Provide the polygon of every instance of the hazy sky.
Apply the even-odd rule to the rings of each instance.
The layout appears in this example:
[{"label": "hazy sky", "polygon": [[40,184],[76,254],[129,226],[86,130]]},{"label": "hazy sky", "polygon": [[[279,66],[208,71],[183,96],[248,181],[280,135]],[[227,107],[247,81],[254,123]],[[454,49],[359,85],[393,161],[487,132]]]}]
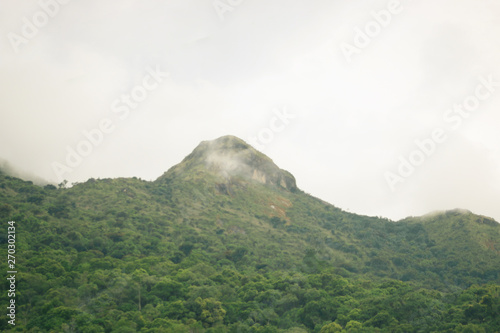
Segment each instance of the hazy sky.
[{"label": "hazy sky", "polygon": [[280,166],[295,175],[299,188],[350,212],[388,217],[392,219],[459,207],[500,220],[500,2],[496,0],[389,1],[281,0],[98,0],[0,0],[0,157],[36,175],[52,181],[82,182],[89,178],[132,177],[153,180],[190,153],[199,142],[232,133],[269,155]]}]

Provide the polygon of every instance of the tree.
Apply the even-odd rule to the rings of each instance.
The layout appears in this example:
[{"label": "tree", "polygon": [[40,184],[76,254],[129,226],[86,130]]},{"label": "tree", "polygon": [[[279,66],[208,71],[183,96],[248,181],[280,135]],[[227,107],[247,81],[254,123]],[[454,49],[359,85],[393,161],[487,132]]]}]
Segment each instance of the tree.
[{"label": "tree", "polygon": [[185,293],[185,289],[184,285],[176,281],[174,281],[168,278],[164,278],[155,284],[151,290],[151,294],[158,297],[163,300],[170,302],[184,297]]},{"label": "tree", "polygon": [[389,314],[389,312],[385,310],[383,310],[366,322],[367,327],[368,326],[372,326],[380,328],[383,328],[397,323],[397,320]]},{"label": "tree", "polygon": [[142,308],[141,301],[142,303],[141,296],[141,291],[143,283],[148,277],[149,275],[144,269],[140,268],[141,269],[137,269],[133,272],[132,277],[133,280],[136,284],[138,292],[138,309],[140,312]]},{"label": "tree", "polygon": [[468,323],[470,324],[464,325],[461,324],[455,328],[455,332],[466,333],[484,333],[486,332],[484,328],[478,325]]},{"label": "tree", "polygon": [[226,312],[222,307],[222,303],[212,298],[204,299],[198,298],[194,301],[198,308],[199,316],[198,314],[199,319],[203,322],[205,327],[213,326],[215,324],[223,321],[225,316]]},{"label": "tree", "polygon": [[326,325],[321,328],[320,333],[333,333],[340,332],[342,331],[342,327],[338,324],[334,322],[330,322],[332,323]]},{"label": "tree", "polygon": [[354,320],[350,320],[346,325],[346,330],[351,331],[351,330],[355,331],[362,328],[363,327],[362,323],[359,322]]}]

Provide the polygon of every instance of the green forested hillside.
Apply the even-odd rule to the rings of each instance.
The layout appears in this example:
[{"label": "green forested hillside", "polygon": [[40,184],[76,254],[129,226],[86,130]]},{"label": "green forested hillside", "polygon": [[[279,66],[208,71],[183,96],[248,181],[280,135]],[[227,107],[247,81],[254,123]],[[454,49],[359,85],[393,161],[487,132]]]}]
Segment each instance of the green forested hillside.
[{"label": "green forested hillside", "polygon": [[[6,232],[8,221],[16,221],[17,311],[15,328],[9,325],[5,316],[0,323],[0,330],[9,332],[295,332],[500,332],[500,227],[496,221],[464,211],[457,210],[410,218],[398,222],[348,213],[298,190],[292,175],[274,165],[270,159],[234,137],[226,137],[210,142],[204,142],[183,161],[153,182],[136,179],[92,179],[68,188],[49,186],[41,187],[0,173],[0,220]],[[1,252],[7,257],[7,235],[2,231]],[[2,293],[1,304],[8,304],[7,293]],[[6,263],[2,260],[2,271],[7,272]]]}]

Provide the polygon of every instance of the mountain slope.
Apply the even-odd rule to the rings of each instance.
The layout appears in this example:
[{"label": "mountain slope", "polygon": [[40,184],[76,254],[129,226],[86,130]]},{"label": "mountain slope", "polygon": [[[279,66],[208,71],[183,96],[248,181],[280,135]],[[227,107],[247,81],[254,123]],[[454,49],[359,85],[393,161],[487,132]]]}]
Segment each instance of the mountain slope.
[{"label": "mountain slope", "polygon": [[[26,331],[67,331],[118,332],[129,331],[160,332],[296,332],[316,332],[333,322],[352,332],[398,331],[405,332],[500,328],[499,318],[500,228],[497,222],[465,211],[453,211],[406,219],[399,222],[348,213],[302,192],[296,185],[294,177],[274,164],[272,160],[236,137],[228,136],[211,141],[203,142],[180,163],[151,183],[136,178],[91,180],[68,189],[57,189],[53,186],[37,187],[31,183],[0,174],[0,220],[16,220],[19,276],[19,327]],[[0,329],[5,330],[8,324],[0,322]],[[5,250],[6,236],[1,241]]]}]

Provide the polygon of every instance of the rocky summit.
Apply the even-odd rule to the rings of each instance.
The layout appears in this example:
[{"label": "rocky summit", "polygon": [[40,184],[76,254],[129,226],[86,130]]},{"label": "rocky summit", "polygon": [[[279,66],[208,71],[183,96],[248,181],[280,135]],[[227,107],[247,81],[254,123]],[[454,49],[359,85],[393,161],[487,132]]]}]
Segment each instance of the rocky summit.
[{"label": "rocky summit", "polygon": [[237,137],[228,135],[214,140],[201,142],[182,162],[172,168],[160,178],[172,176],[196,177],[196,175],[200,175],[204,176],[207,172],[215,176],[221,181],[226,184],[244,181],[252,181],[267,185],[271,185],[292,192],[297,190],[296,182],[294,176],[286,170],[281,169],[268,157]]}]

